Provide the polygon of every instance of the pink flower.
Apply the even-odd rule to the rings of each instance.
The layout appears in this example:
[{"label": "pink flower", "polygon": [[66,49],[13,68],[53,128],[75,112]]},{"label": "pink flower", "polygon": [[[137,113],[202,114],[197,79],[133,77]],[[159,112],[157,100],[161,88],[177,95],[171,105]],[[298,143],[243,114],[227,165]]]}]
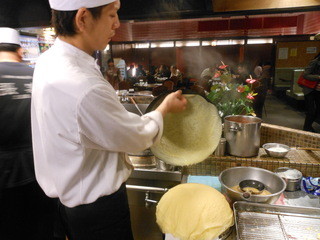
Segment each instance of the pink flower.
[{"label": "pink flower", "polygon": [[245,87],[241,85],[237,87],[237,92],[242,93],[245,91]]},{"label": "pink flower", "polygon": [[228,65],[221,65],[220,64],[219,69],[224,69],[228,67]]},{"label": "pink flower", "polygon": [[246,82],[250,84],[252,84],[256,82],[256,80],[254,79],[246,79]]},{"label": "pink flower", "polygon": [[253,93],[247,93],[249,94],[245,97],[248,99],[253,100],[254,98]]},{"label": "pink flower", "polygon": [[214,75],[214,78],[217,78],[221,76],[221,74],[218,70]]}]

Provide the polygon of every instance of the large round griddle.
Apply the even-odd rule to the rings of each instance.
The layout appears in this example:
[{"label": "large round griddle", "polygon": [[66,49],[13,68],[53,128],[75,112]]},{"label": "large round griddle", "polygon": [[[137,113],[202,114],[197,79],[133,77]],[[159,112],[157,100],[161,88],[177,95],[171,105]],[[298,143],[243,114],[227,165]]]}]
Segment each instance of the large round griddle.
[{"label": "large round griddle", "polygon": [[[177,166],[184,166],[198,163],[206,159],[209,155],[213,153],[217,146],[221,137],[222,129],[221,119],[220,118],[216,107],[199,94],[192,93],[184,94],[187,99],[187,108],[185,111],[178,113],[170,113],[165,116],[163,134],[159,142],[151,147],[151,150],[156,157],[169,164]],[[154,110],[158,107],[165,97],[165,94],[156,98],[147,108],[147,112]]]}]

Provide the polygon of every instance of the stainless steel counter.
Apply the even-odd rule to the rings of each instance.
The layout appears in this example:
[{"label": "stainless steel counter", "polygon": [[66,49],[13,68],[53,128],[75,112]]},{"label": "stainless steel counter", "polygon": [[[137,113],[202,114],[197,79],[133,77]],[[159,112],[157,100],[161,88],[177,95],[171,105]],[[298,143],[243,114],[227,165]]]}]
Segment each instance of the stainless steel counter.
[{"label": "stainless steel counter", "polygon": [[[145,169],[147,168],[136,168],[131,175],[127,183],[128,187],[128,192],[130,207],[133,209],[132,214],[132,220],[138,222],[133,222],[133,226],[135,233],[135,240],[143,240],[147,239],[160,240],[162,239],[162,235],[155,221],[155,208],[162,195],[168,190],[178,184],[187,182],[187,176],[182,174],[180,171],[164,171],[153,168]],[[296,191],[294,192],[284,192],[277,203],[284,205],[292,206],[313,207],[320,208],[320,198],[316,196],[310,195],[302,191]],[[233,225],[232,232],[226,240],[237,240],[235,227]],[[149,195],[145,194],[149,191]],[[149,227],[145,227],[146,223]]]},{"label": "stainless steel counter", "polygon": [[156,222],[156,217],[155,212],[157,203],[165,192],[171,188],[181,183],[182,173],[179,171],[165,171],[159,170],[153,167],[154,168],[135,168],[127,182],[127,188],[131,217],[132,227],[135,240],[162,240],[163,236]]}]

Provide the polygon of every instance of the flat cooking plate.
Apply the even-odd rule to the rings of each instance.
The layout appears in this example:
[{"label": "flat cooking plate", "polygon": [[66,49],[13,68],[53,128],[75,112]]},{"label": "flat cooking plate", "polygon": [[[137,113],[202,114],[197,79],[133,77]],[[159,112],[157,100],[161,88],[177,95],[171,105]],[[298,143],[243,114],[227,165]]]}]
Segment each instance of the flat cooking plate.
[{"label": "flat cooking plate", "polygon": [[315,240],[320,239],[320,208],[310,208],[262,204],[243,202],[236,202],[234,205],[234,210],[237,234],[238,240],[307,240]]}]

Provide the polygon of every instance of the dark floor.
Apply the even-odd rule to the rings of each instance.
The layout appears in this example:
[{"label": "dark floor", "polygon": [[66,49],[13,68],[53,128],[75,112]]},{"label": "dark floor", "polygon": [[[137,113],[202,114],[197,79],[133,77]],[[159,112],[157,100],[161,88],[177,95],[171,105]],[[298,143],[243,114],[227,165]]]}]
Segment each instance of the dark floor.
[{"label": "dark floor", "polygon": [[[298,101],[294,99],[290,98],[286,96],[276,96],[273,94],[268,94],[265,104],[265,109],[263,113],[263,122],[278,125],[296,129],[302,130],[305,117],[304,108],[304,101]],[[318,123],[314,123],[313,126],[317,133],[320,133],[320,126]]]}]

